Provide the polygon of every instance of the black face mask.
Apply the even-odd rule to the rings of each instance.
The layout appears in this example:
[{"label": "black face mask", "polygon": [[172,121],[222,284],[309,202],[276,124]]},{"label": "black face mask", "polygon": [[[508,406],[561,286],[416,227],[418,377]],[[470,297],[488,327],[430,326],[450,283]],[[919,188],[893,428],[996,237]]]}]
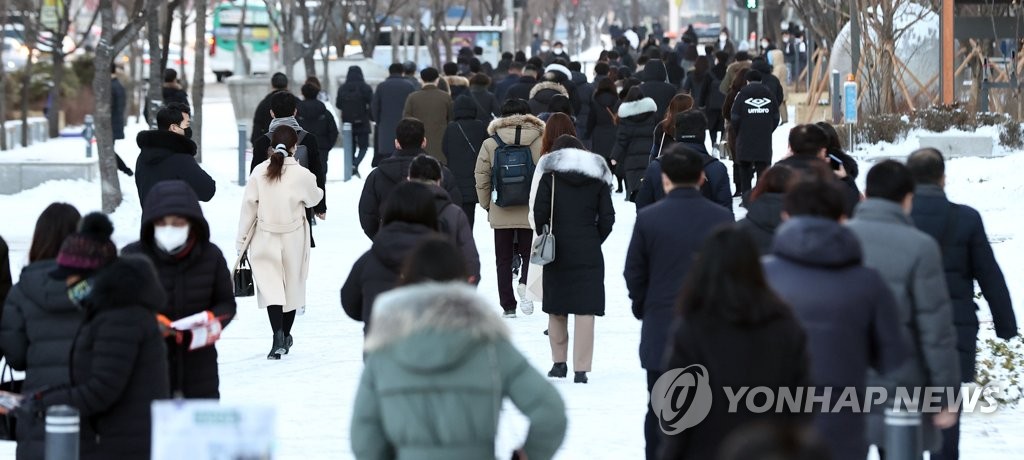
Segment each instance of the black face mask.
[{"label": "black face mask", "polygon": [[89,279],[84,279],[68,287],[67,291],[69,300],[75,305],[81,309],[84,309],[86,301],[92,292],[92,284]]}]

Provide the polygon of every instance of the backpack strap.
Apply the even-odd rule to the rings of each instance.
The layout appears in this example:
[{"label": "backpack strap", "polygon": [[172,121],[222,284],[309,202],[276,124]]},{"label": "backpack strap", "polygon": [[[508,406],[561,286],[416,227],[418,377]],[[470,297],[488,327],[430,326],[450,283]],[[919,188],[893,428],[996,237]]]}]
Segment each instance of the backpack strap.
[{"label": "backpack strap", "polygon": [[522,145],[521,140],[522,125],[517,125],[516,127],[514,145]]},{"label": "backpack strap", "polygon": [[502,148],[507,146],[507,145],[500,137],[496,132],[495,134],[490,137],[495,140],[498,148]]}]

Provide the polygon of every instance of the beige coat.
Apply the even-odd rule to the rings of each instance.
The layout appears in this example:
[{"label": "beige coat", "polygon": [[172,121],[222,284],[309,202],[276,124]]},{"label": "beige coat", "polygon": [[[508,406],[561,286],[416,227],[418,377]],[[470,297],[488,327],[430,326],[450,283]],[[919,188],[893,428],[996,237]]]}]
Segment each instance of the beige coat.
[{"label": "beige coat", "polygon": [[[492,163],[497,144],[495,140],[489,137],[482,144],[478,157],[475,169],[476,190],[480,204],[488,213],[488,220],[493,229],[530,229],[529,207],[525,205],[503,208],[493,204],[492,197]],[[495,119],[490,124],[487,131],[491,135],[497,134],[507,145],[513,145],[515,141],[516,126],[521,126],[520,145],[529,145],[533,155],[534,165],[538,162],[541,156],[541,147],[544,129],[544,122],[532,115],[517,115]]]},{"label": "beige coat", "polygon": [[443,137],[449,122],[453,120],[453,103],[450,95],[433,84],[427,84],[422,89],[409,95],[404,106],[403,117],[410,117],[418,119],[424,124],[427,143],[426,152],[444,165],[447,165],[447,159],[443,152]]},{"label": "beige coat", "polygon": [[264,308],[270,305],[282,305],[285,313],[305,306],[306,289],[310,252],[310,231],[305,209],[315,206],[323,198],[323,191],[317,186],[315,175],[302,166],[292,157],[286,157],[280,181],[270,181],[265,175],[270,159],[261,163],[252,171],[244,192],[236,247],[238,251],[248,250],[259,307]]},{"label": "beige coat", "polygon": [[[778,79],[782,85],[784,93],[787,91],[788,69],[785,63],[784,51],[776,49],[769,52],[771,58],[773,63],[773,70],[772,74]],[[785,102],[780,105],[781,123],[788,123],[788,108]],[[783,101],[787,98],[784,96]]]}]

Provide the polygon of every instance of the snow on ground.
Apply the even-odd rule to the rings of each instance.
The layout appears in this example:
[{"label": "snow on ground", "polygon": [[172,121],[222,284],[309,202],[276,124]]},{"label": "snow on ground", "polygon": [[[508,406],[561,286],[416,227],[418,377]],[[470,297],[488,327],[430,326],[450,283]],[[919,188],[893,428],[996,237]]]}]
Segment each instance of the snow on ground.
[{"label": "snow on ground", "polygon": [[[339,290],[356,258],[371,245],[358,226],[356,207],[362,181],[340,182],[341,150],[332,151],[328,188],[328,219],[315,227],[318,246],[312,253],[307,313],[296,321],[294,353],[275,363],[264,358],[271,341],[267,319],[252,298],[239,299],[238,316],[224,333],[219,344],[222,398],[226,403],[272,403],[278,410],[277,459],[351,458],[349,435],[350,413],[362,362],[362,325],[347,318],[340,307]],[[636,211],[615,194],[617,219],[613,233],[603,247],[606,263],[607,315],[597,321],[594,368],[587,386],[561,380],[553,382],[565,399],[569,414],[569,431],[558,458],[640,459],[644,445],[642,424],[647,400],[645,375],[638,358],[640,323],[632,317],[621,273]],[[1021,217],[1024,213],[1024,196],[1017,172],[1024,169],[1024,153],[997,159],[961,159],[948,162],[950,197],[980,209],[1017,303],[1018,316],[1024,319],[1024,261],[1011,256],[1022,253]],[[203,204],[216,244],[232,255],[242,190],[237,184],[236,125],[224,85],[212,85],[208,91],[203,166],[218,180],[218,191],[212,202]],[[66,201],[86,212],[100,208],[99,184],[79,181],[52,182],[14,196],[0,196],[0,234],[9,242],[14,276],[24,264],[35,219],[51,201]],[[1024,411],[1010,408],[989,416],[969,415],[964,418],[962,448],[965,458],[1016,459],[1024,445],[1018,435],[1024,431]],[[514,342],[539,370],[544,373],[550,366],[546,316],[538,308],[536,314],[509,320]],[[112,217],[116,227],[114,239],[120,248],[135,239],[141,214],[133,179],[120,175],[125,201]],[[498,457],[505,458],[522,442],[527,430],[526,420],[507,403],[496,448]],[[482,211],[478,211],[475,235],[483,261],[492,260],[493,238]],[[32,154],[83,150],[82,140],[62,139],[31,147]],[[131,166],[138,152],[132,140],[140,126],[129,127],[128,140],[119,142],[116,149]],[[479,291],[493,302],[499,312],[493,268],[485,270]],[[789,124],[772,136],[777,158],[784,155]],[[0,458],[13,458],[14,443],[0,441]]]}]

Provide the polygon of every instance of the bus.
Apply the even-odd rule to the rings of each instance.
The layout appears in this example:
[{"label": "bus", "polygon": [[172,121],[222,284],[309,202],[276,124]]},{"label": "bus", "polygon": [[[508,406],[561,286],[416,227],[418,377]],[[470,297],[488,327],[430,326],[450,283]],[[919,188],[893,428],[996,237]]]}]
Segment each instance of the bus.
[{"label": "bus", "polygon": [[212,32],[209,38],[209,54],[208,65],[219,82],[230,75],[243,73],[241,61],[236,52],[239,27],[242,27],[242,42],[250,62],[250,74],[269,74],[275,56],[279,47],[266,5],[263,1],[249,0],[225,1],[216,6],[213,12]]}]

